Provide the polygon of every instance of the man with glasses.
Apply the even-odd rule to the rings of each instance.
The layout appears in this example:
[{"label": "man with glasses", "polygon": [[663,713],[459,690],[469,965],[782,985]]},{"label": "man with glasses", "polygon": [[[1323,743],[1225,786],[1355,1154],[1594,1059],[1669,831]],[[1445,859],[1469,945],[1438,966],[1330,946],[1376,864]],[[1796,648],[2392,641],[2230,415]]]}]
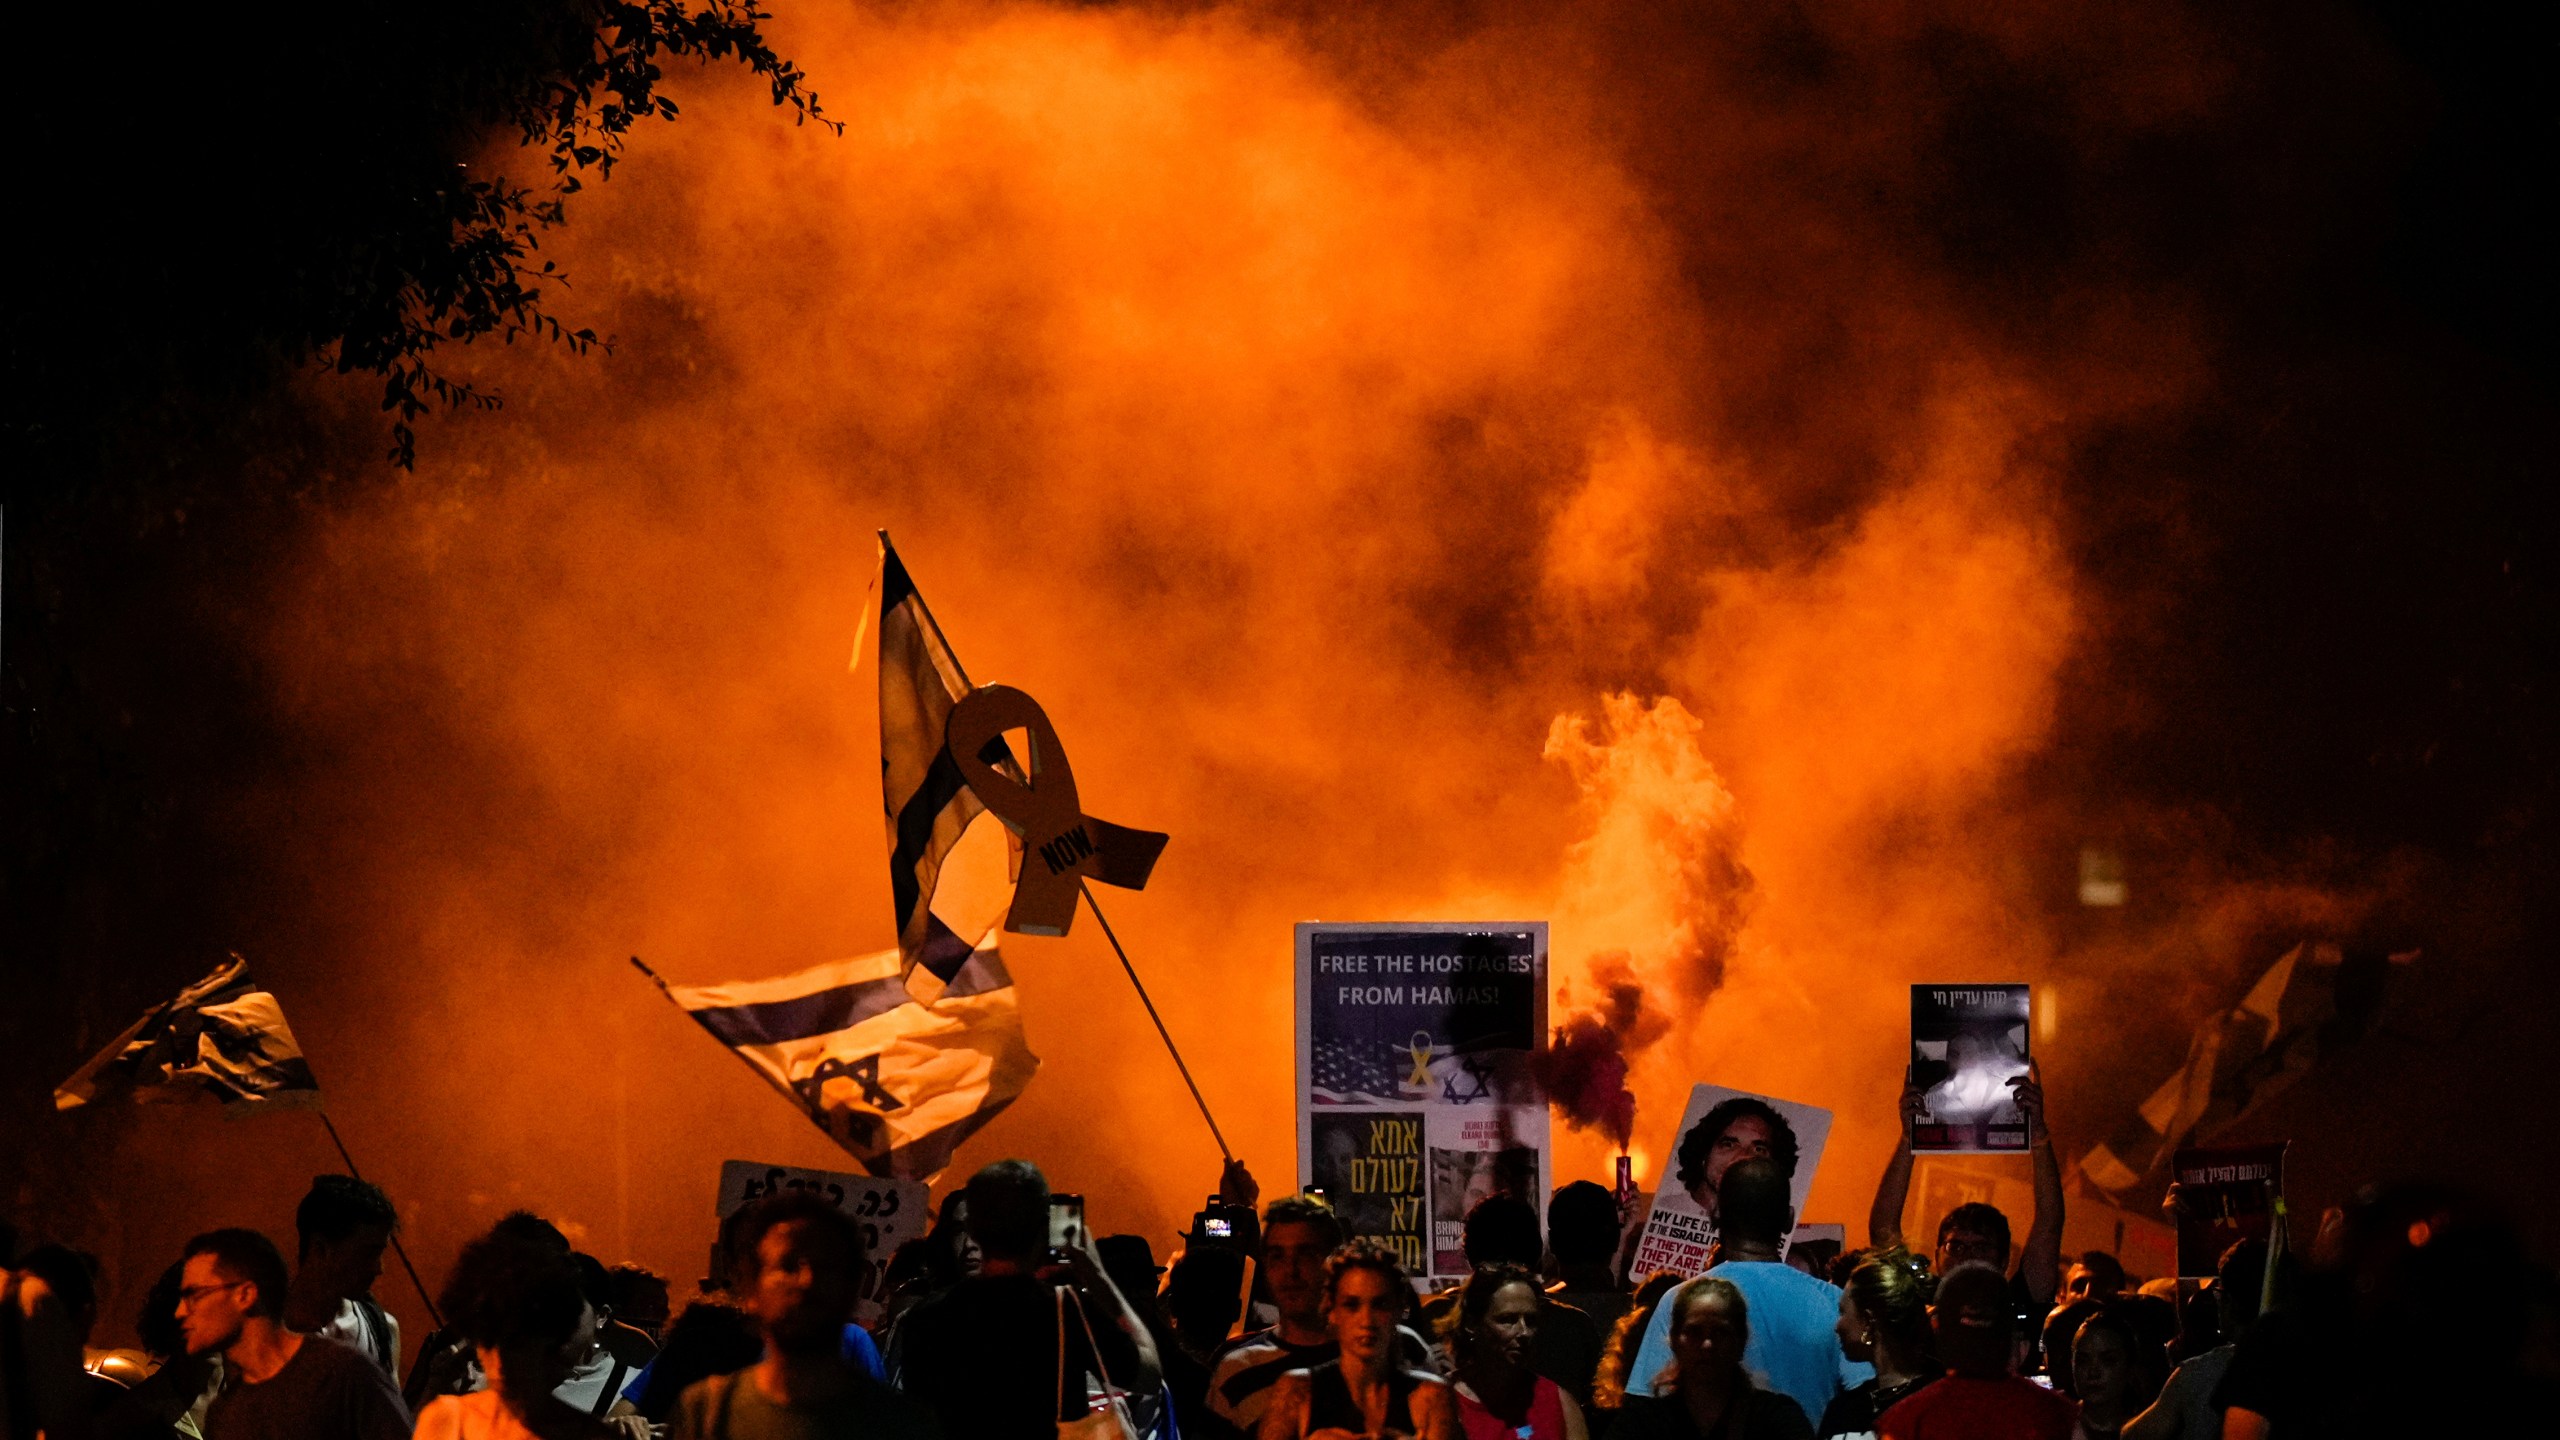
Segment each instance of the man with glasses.
[{"label": "man with glasses", "polygon": [[385,1375],[369,1358],[350,1347],[290,1330],[281,1319],[289,1279],[281,1252],[264,1236],[247,1229],[222,1229],[196,1236],[185,1248],[176,1313],[190,1356],[220,1351],[232,1381],[206,1413],[205,1440],[403,1440],[410,1432],[409,1416]]}]

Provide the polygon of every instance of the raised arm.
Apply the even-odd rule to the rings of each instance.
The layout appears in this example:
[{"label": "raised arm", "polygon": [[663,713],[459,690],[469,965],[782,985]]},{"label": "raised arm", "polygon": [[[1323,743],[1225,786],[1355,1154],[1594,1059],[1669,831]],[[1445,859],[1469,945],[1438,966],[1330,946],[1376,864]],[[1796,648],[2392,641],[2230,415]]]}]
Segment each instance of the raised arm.
[{"label": "raised arm", "polygon": [[1923,1094],[1906,1068],[1906,1085],[1900,1100],[1901,1127],[1897,1145],[1883,1173],[1869,1217],[1870,1246],[1879,1247],[1904,1243],[1901,1222],[1913,1171],[1913,1132],[1924,1103]]},{"label": "raised arm", "polygon": [[2028,1123],[2033,1170],[2034,1216],[2020,1253],[2019,1276],[2030,1298],[2039,1306],[2050,1306],[2058,1291],[2060,1276],[2060,1253],[2065,1220],[2065,1199],[2059,1164],[2047,1125],[2039,1070],[2031,1063],[2028,1075],[2011,1080],[2016,1102]]},{"label": "raised arm", "polygon": [[1142,1392],[1153,1390],[1162,1380],[1161,1362],[1148,1329],[1108,1275],[1085,1247],[1071,1246],[1064,1249],[1080,1295],[1093,1306],[1092,1317],[1099,1323],[1095,1339],[1098,1361],[1112,1369],[1111,1378],[1126,1389]]}]

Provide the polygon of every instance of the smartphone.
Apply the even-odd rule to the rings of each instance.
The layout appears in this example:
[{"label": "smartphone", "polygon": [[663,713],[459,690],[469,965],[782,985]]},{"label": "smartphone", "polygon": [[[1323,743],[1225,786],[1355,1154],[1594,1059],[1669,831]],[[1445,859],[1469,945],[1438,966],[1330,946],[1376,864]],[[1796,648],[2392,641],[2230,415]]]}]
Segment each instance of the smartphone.
[{"label": "smartphone", "polygon": [[1258,1217],[1250,1207],[1228,1205],[1212,1194],[1195,1215],[1186,1239],[1191,1245],[1224,1247],[1251,1253],[1259,1246]]},{"label": "smartphone", "polygon": [[1083,1196],[1079,1194],[1052,1194],[1050,1202],[1048,1244],[1053,1250],[1084,1249],[1088,1244]]}]

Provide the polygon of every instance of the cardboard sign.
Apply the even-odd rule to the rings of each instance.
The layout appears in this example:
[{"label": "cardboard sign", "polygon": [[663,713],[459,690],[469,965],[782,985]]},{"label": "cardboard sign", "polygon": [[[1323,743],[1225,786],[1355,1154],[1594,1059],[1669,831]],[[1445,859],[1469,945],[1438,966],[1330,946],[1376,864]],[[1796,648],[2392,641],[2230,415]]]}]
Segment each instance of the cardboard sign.
[{"label": "cardboard sign", "polygon": [[1691,1276],[1704,1273],[1715,1237],[1715,1189],[1726,1167],[1761,1151],[1790,1172],[1790,1200],[1801,1215],[1827,1140],[1832,1112],[1795,1102],[1704,1084],[1696,1086],[1667,1147],[1651,1210],[1630,1271],[1639,1278],[1664,1270]]},{"label": "cardboard sign", "polygon": [[1546,926],[1542,923],[1455,922],[1408,924],[1302,924],[1296,927],[1300,1182],[1324,1191],[1352,1236],[1376,1239],[1394,1251],[1419,1284],[1468,1274],[1460,1246],[1465,1213],[1493,1194],[1514,1194],[1543,1212],[1550,1175],[1548,1109],[1528,1062],[1546,1036]]},{"label": "cardboard sign", "polygon": [[2266,1240],[2271,1232],[2274,1200],[2281,1191],[2283,1159],[2287,1145],[2281,1143],[2228,1149],[2182,1148],[2173,1153],[2173,1174],[2178,1185],[2177,1266],[2180,1277],[2214,1276],[2222,1254],[2232,1245],[2248,1239]]},{"label": "cardboard sign", "polygon": [[750,1204],[780,1191],[798,1190],[816,1194],[853,1219],[864,1240],[865,1256],[857,1288],[856,1320],[868,1325],[882,1317],[886,1268],[900,1246],[927,1234],[932,1219],[927,1188],[922,1182],[732,1160],[722,1165],[715,1205],[716,1216],[722,1220]]},{"label": "cardboard sign", "polygon": [[2029,986],[2022,984],[1968,985],[1923,985],[1912,986],[1911,1075],[1924,1092],[1924,1112],[1914,1125],[1913,1150],[1925,1153],[2025,1153],[2029,1148],[2028,1126],[2008,1082],[2029,1073]]}]

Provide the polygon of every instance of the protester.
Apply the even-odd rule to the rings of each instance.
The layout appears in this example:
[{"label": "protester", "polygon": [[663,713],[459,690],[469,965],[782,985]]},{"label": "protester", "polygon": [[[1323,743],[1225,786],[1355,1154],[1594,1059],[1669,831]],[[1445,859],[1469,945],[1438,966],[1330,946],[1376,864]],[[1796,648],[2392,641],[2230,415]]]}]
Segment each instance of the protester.
[{"label": "protester", "polygon": [[[416,1413],[438,1396],[469,1393],[482,1387],[486,1379],[476,1368],[473,1343],[449,1324],[429,1334],[403,1388],[404,1402]],[[529,1211],[517,1210],[500,1217],[490,1232],[551,1252],[566,1260],[573,1248],[558,1227]]]},{"label": "protester", "polygon": [[[1339,1352],[1328,1322],[1328,1259],[1347,1238],[1338,1217],[1323,1199],[1311,1196],[1286,1196],[1272,1202],[1260,1217],[1261,1261],[1258,1272],[1278,1312],[1274,1325],[1239,1338],[1219,1357],[1206,1392],[1209,1411],[1230,1433],[1251,1434],[1257,1430],[1273,1385],[1291,1370],[1311,1369],[1335,1358]],[[1427,1365],[1427,1349],[1417,1334],[1400,1329],[1400,1355],[1407,1368]]]},{"label": "protester", "polygon": [[[2059,1291],[2061,1241],[2066,1215],[2060,1168],[2048,1130],[2039,1072],[2031,1066],[2027,1074],[2007,1081],[2028,1127],[2035,1199],[2033,1219],[2010,1277],[2012,1323],[2031,1326],[2051,1308]],[[1970,1202],[1955,1207],[1941,1222],[1932,1259],[1934,1271],[1942,1277],[1963,1264],[1982,1264],[2010,1273],[2012,1232],[2008,1217],[1988,1203]],[[1880,1181],[1869,1219],[1871,1248],[1905,1244],[1902,1219],[1912,1176],[1914,1129],[1926,1107],[1922,1089],[1907,1083],[1901,1099],[1901,1137]]]},{"label": "protester", "polygon": [[951,1288],[977,1270],[980,1259],[976,1245],[967,1236],[965,1226],[966,1188],[946,1194],[929,1234],[899,1248],[883,1278],[887,1291],[881,1325],[884,1374],[892,1385],[903,1385],[905,1319],[916,1305]]},{"label": "protester", "polygon": [[2517,1239],[2507,1223],[2470,1196],[2437,1184],[2401,1184],[2367,1189],[2323,1219],[2308,1273],[2240,1339],[2217,1392],[2228,1440],[2259,1440],[2263,1437],[2500,1436],[2536,1433],[2550,1426],[2549,1397],[2530,1393],[2520,1381],[2532,1282]]},{"label": "protester", "polygon": [[2043,1372],[2054,1389],[2077,1398],[2076,1384],[2071,1363],[2072,1341],[2081,1326],[2100,1309],[2102,1302],[2091,1298],[2062,1301],[2048,1314],[2037,1331],[2037,1342],[2030,1353],[2042,1356],[2046,1362]]},{"label": "protester", "polygon": [[1554,1262],[1549,1297],[1587,1313],[1603,1337],[1611,1333],[1630,1307],[1633,1297],[1612,1263],[1623,1231],[1616,1199],[1607,1188],[1589,1181],[1574,1181],[1554,1191],[1547,1212],[1548,1250]]},{"label": "protester", "polygon": [[[1722,1211],[1716,1262],[1707,1273],[1734,1284],[1747,1300],[1753,1321],[1748,1327],[1749,1352],[1743,1362],[1772,1389],[1787,1395],[1806,1415],[1821,1415],[1838,1394],[1873,1378],[1873,1368],[1845,1357],[1837,1333],[1840,1289],[1781,1262],[1782,1241],[1793,1225],[1788,1178],[1777,1162],[1751,1159],[1722,1172]],[[1651,1322],[1627,1386],[1628,1394],[1651,1394],[1651,1378],[1670,1358],[1671,1309],[1666,1306]]]},{"label": "protester", "polygon": [[1843,1392],[1826,1409],[1816,1426],[1821,1437],[1872,1435],[1882,1414],[1901,1400],[1939,1379],[1943,1372],[1936,1363],[1928,1307],[1933,1283],[1924,1264],[1899,1246],[1867,1252],[1849,1272],[1840,1299],[1837,1332],[1845,1357],[1872,1365],[1874,1377]]},{"label": "protester", "polygon": [[88,1396],[78,1336],[62,1302],[43,1279],[9,1266],[15,1239],[0,1226],[0,1337],[8,1346],[0,1355],[0,1436],[82,1434],[85,1430]]},{"label": "protester", "polygon": [[2127,1440],[2219,1440],[2223,1432],[2223,1410],[2214,1403],[2214,1394],[2236,1348],[2232,1342],[2256,1319],[2269,1248],[2264,1240],[2243,1240],[2232,1245],[2221,1255],[2209,1294],[2214,1310],[2215,1327],[2225,1342],[2185,1361],[2172,1373],[2157,1400],[2123,1427]]},{"label": "protester", "polygon": [[[573,1252],[569,1258],[579,1277],[581,1292],[595,1316],[596,1345],[619,1363],[624,1374],[647,1365],[654,1358],[658,1345],[647,1332],[619,1320],[614,1307],[615,1286],[610,1273],[600,1260],[583,1252]],[[620,1374],[607,1381],[617,1395],[622,1385]]]},{"label": "protester", "polygon": [[2072,1299],[2103,1299],[2116,1295],[2124,1289],[2127,1277],[2120,1261],[2113,1255],[2103,1251],[2091,1250],[2077,1257],[2065,1276],[2060,1293]]},{"label": "protester", "polygon": [[606,1279],[608,1301],[613,1319],[641,1332],[653,1349],[662,1342],[671,1311],[669,1289],[666,1279],[640,1265],[624,1262],[609,1268]]},{"label": "protester", "polygon": [[[756,1212],[748,1205],[723,1218],[712,1248],[714,1274],[703,1279],[700,1296],[675,1319],[660,1350],[622,1389],[641,1415],[655,1424],[666,1422],[684,1390],[705,1377],[733,1373],[757,1362],[764,1348],[752,1317],[735,1301],[752,1286],[756,1258],[742,1237]],[[843,1358],[877,1381],[885,1379],[882,1356],[866,1329],[849,1322],[841,1328]]]},{"label": "protester", "polygon": [[1247,1259],[1241,1252],[1224,1246],[1194,1245],[1177,1258],[1169,1272],[1160,1305],[1170,1346],[1160,1342],[1158,1347],[1181,1432],[1185,1436],[1213,1436],[1224,1427],[1210,1411],[1207,1398],[1211,1377],[1242,1309]]},{"label": "protester", "polygon": [[1160,1363],[1144,1326],[1088,1251],[1078,1246],[1048,1251],[1049,1187],[1039,1168],[1025,1160],[1003,1160],[982,1168],[967,1184],[966,1227],[982,1253],[980,1272],[918,1305],[905,1320],[904,1388],[931,1406],[947,1434],[978,1440],[1048,1440],[1061,1420],[1083,1417],[1093,1385],[1125,1392],[1153,1392],[1161,1379]]},{"label": "protester", "polygon": [[291,1328],[345,1344],[372,1359],[396,1385],[400,1375],[400,1330],[396,1319],[372,1297],[387,1246],[397,1226],[397,1211],[384,1191],[367,1182],[344,1174],[316,1175],[296,1210],[297,1262],[285,1302],[284,1321]]},{"label": "protester", "polygon": [[[1467,1212],[1462,1230],[1461,1253],[1472,1271],[1498,1266],[1535,1272],[1545,1248],[1534,1207],[1515,1196],[1497,1194],[1483,1199]],[[1606,1336],[1590,1315],[1559,1301],[1545,1304],[1535,1334],[1530,1362],[1537,1373],[1556,1383],[1580,1401],[1589,1395]],[[1433,1332],[1446,1334],[1447,1318],[1457,1305],[1460,1289],[1454,1288],[1434,1296],[1423,1308],[1424,1318]]]},{"label": "protester", "polygon": [[822,1198],[804,1191],[783,1191],[758,1203],[737,1237],[743,1257],[735,1287],[762,1340],[762,1354],[750,1370],[703,1379],[685,1389],[671,1431],[676,1440],[918,1440],[940,1433],[925,1406],[888,1388],[845,1354],[842,1332],[853,1310],[863,1253],[862,1235],[850,1219]]},{"label": "protester", "polygon": [[2077,1329],[2070,1346],[2073,1391],[2080,1404],[2075,1440],[2114,1440],[2127,1421],[2147,1407],[2159,1394],[2166,1351],[2146,1341],[2130,1307],[2101,1300],[2096,1311]]},{"label": "protester", "polygon": [[1462,1427],[1469,1440],[1585,1440],[1587,1433],[1579,1400],[1533,1366],[1533,1351],[1548,1314],[1562,1307],[1550,1306],[1528,1268],[1494,1263],[1476,1268],[1460,1290],[1458,1300],[1445,1321],[1444,1341],[1451,1359]]},{"label": "protester", "polygon": [[177,1313],[191,1355],[221,1352],[229,1383],[205,1414],[205,1440],[402,1440],[410,1431],[409,1415],[387,1377],[369,1357],[347,1347],[288,1329],[280,1318],[289,1281],[282,1255],[265,1236],[246,1229],[221,1229],[198,1235],[186,1244]]},{"label": "protester", "polygon": [[511,1231],[494,1231],[467,1244],[444,1283],[439,1301],[449,1329],[471,1345],[487,1389],[435,1398],[419,1413],[416,1432],[420,1440],[606,1440],[626,1434],[556,1393],[593,1349],[593,1315],[570,1261],[550,1247]]},{"label": "protester", "polygon": [[1678,1148],[1675,1174],[1693,1202],[1712,1220],[1719,1216],[1721,1179],[1733,1164],[1748,1160],[1772,1161],[1791,1182],[1798,1162],[1799,1143],[1790,1123],[1766,1101],[1738,1095],[1715,1105],[1685,1134]]},{"label": "protester", "polygon": [[108,1440],[140,1440],[144,1436],[167,1440],[173,1432],[190,1440],[201,1440],[203,1415],[222,1385],[223,1369],[219,1353],[189,1354],[184,1331],[176,1315],[184,1268],[183,1262],[169,1265],[148,1292],[136,1320],[137,1336],[157,1367],[132,1388],[132,1398],[150,1418],[150,1424],[125,1435],[111,1435]]},{"label": "protester", "polygon": [[1930,1314],[1937,1356],[1947,1376],[1892,1405],[1880,1417],[1878,1433],[1885,1440],[2070,1440],[2078,1416],[2075,1403],[2013,1372],[2017,1328],[2008,1276],[1988,1264],[1966,1263],[1944,1273],[1938,1281]]},{"label": "protester", "polygon": [[1335,1432],[1358,1436],[1399,1435],[1428,1440],[1461,1440],[1454,1392],[1434,1374],[1408,1366],[1401,1355],[1399,1319],[1412,1298],[1412,1285],[1391,1253],[1373,1242],[1356,1240],[1333,1254],[1326,1264],[1325,1316],[1337,1357],[1313,1366],[1285,1371],[1274,1384],[1255,1433],[1258,1440],[1308,1440]]},{"label": "protester", "polygon": [[52,1292],[71,1333],[83,1370],[82,1413],[93,1414],[125,1389],[123,1382],[100,1373],[88,1360],[88,1348],[97,1320],[97,1271],[94,1256],[60,1244],[45,1244],[29,1251],[16,1262],[19,1274],[41,1281]]},{"label": "protester", "polygon": [[[1746,1365],[1753,1339],[1750,1302],[1741,1287],[1728,1277],[1712,1274],[1683,1283],[1663,1309],[1670,1338],[1667,1364],[1652,1378],[1651,1396],[1630,1395],[1610,1434],[1617,1440],[1812,1440],[1812,1431],[1800,1405],[1786,1394],[1762,1388]],[[1729,1225],[1741,1198],[1731,1170],[1726,1175]]]},{"label": "protester", "polygon": [[1130,1392],[1124,1398],[1140,1440],[1157,1440],[1168,1433],[1168,1416],[1173,1407],[1172,1382],[1179,1369],[1186,1388],[1195,1384],[1205,1391],[1206,1370],[1179,1351],[1157,1295],[1165,1268],[1155,1263],[1151,1244],[1144,1236],[1124,1234],[1098,1237],[1093,1246],[1098,1262],[1154,1344],[1163,1378],[1155,1390]]},{"label": "protester", "polygon": [[1677,1272],[1661,1271],[1648,1276],[1634,1291],[1629,1309],[1612,1332],[1595,1377],[1593,1409],[1590,1416],[1595,1434],[1606,1434],[1609,1420],[1623,1407],[1638,1352],[1661,1302],[1685,1281]]},{"label": "protester", "polygon": [[[635,1372],[632,1363],[606,1343],[613,1328],[597,1302],[604,1292],[604,1267],[592,1257],[572,1250],[565,1257],[579,1289],[582,1311],[579,1332],[581,1343],[570,1356],[570,1366],[555,1388],[556,1397],[577,1410],[601,1419],[613,1414]],[[625,1326],[612,1339],[627,1350],[645,1347],[654,1355],[645,1338]]]}]

